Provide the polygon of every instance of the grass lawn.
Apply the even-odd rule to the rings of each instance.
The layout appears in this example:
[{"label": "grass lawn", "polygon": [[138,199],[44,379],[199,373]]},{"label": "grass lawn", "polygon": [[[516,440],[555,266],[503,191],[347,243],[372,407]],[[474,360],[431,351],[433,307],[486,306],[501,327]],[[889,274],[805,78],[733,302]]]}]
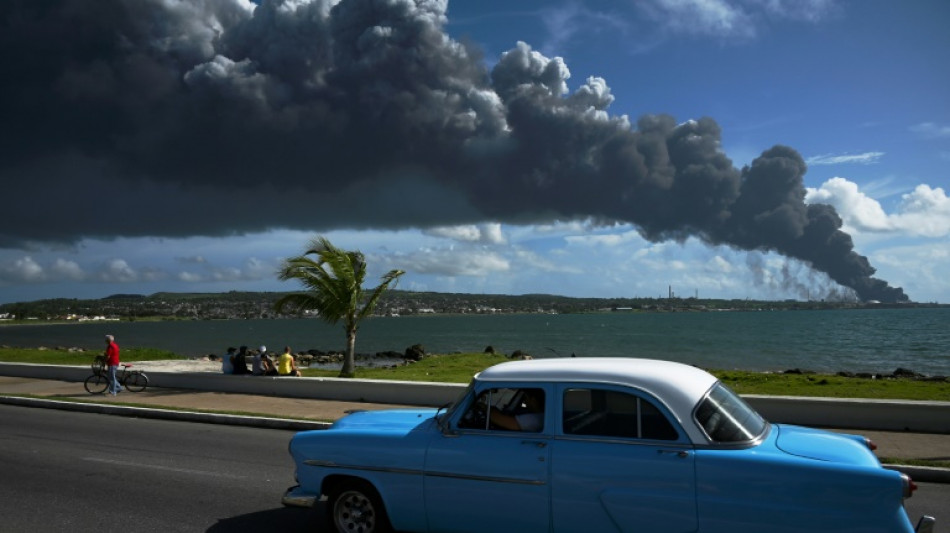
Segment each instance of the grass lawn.
[{"label": "grass lawn", "polygon": [[[0,361],[7,362],[38,364],[85,365],[91,365],[95,357],[103,354],[103,350],[68,351],[64,350],[48,349],[0,347]],[[180,359],[186,358],[169,351],[147,348],[121,348],[121,360],[125,362],[148,361]]]},{"label": "grass lawn", "polygon": [[[712,369],[712,373],[738,393],[743,394],[914,400],[950,401],[950,381],[922,381],[905,378],[897,379],[872,379],[822,374],[788,374]],[[356,370],[356,378],[412,381],[468,383],[474,374],[490,366],[506,361],[506,356],[480,353],[464,353],[448,355],[434,355],[412,364],[392,368],[376,367],[361,367]],[[0,348],[0,361],[25,363],[81,365],[92,364],[92,359],[102,351],[71,352],[49,349]],[[167,351],[143,348],[122,349],[122,360],[128,362],[179,359],[183,357]],[[303,368],[302,375],[312,377],[337,377],[340,371]]]},{"label": "grass lawn", "polygon": [[[832,397],[950,401],[950,381],[934,382],[907,379],[878,379],[852,378],[826,374],[790,374],[737,371],[709,370],[732,389],[741,394],[778,395],[816,397]],[[473,375],[483,369],[507,360],[504,356],[477,353],[432,356],[410,365],[393,368],[357,368],[356,377],[366,379],[392,379],[396,380],[468,383]],[[310,369],[303,369],[304,376],[321,377],[336,377],[339,371]]]},{"label": "grass lawn", "polygon": [[737,371],[712,371],[718,378],[739,394],[777,395],[817,397],[924,400],[929,401],[950,401],[950,381],[924,381],[907,378],[898,378],[872,379],[824,374],[790,374]]}]

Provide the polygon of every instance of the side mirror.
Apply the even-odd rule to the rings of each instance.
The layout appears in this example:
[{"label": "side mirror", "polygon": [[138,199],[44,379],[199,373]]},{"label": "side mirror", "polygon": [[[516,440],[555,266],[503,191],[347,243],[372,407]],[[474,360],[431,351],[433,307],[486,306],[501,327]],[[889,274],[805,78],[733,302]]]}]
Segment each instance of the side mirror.
[{"label": "side mirror", "polygon": [[436,416],[437,423],[443,436],[449,437],[452,436],[458,436],[458,431],[452,428],[451,428],[449,420],[448,413],[443,413]]}]

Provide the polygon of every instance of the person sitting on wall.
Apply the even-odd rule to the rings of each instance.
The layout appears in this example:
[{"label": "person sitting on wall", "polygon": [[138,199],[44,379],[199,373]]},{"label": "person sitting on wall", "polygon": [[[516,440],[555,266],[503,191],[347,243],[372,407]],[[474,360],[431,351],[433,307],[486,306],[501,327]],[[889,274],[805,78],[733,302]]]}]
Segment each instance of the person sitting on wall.
[{"label": "person sitting on wall", "polygon": [[277,376],[278,374],[277,367],[274,361],[265,352],[261,356],[261,368],[264,376]]},{"label": "person sitting on wall", "polygon": [[246,375],[251,373],[247,365],[247,346],[241,346],[237,354],[233,358],[233,374],[238,375]]},{"label": "person sitting on wall", "polygon": [[251,369],[252,367],[252,374],[256,376],[263,375],[264,373],[262,362],[263,357],[266,353],[267,349],[265,345],[261,345],[259,350],[253,355]]},{"label": "person sitting on wall", "polygon": [[229,347],[226,354],[222,358],[222,374],[232,374],[234,370],[233,363],[235,353],[237,349],[233,347]]},{"label": "person sitting on wall", "polygon": [[293,376],[300,377],[301,373],[298,368],[294,357],[291,353],[291,349],[289,346],[285,348],[284,353],[279,357],[277,370],[279,376]]}]

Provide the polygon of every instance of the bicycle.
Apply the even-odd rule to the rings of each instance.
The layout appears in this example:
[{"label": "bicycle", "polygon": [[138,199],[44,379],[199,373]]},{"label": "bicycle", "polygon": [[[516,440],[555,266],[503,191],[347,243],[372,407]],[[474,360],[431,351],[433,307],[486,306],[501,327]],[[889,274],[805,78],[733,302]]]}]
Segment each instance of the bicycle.
[{"label": "bicycle", "polygon": [[[130,364],[119,364],[122,368],[116,372],[116,380],[127,390],[131,392],[142,392],[147,388],[149,379],[146,374],[139,370],[129,370]],[[84,380],[84,386],[86,391],[91,394],[101,394],[105,392],[109,386],[110,379],[103,360],[99,356],[92,364],[93,374]]]}]

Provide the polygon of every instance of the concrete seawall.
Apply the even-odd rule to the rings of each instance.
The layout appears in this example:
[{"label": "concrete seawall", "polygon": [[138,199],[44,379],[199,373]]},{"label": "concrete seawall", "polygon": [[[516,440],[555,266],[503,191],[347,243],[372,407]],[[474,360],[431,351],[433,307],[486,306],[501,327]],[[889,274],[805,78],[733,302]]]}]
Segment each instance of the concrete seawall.
[{"label": "concrete seawall", "polygon": [[[210,372],[164,372],[148,371],[150,386],[230,393],[265,395],[283,397],[403,404],[437,407],[453,402],[465,389],[466,385],[399,381],[326,378],[286,378],[226,375]],[[936,433],[950,434],[950,402],[819,398],[746,395],[745,399],[767,419],[773,422],[833,428]],[[31,378],[81,382],[91,374],[88,366],[39,365],[0,362],[0,375]]]}]

